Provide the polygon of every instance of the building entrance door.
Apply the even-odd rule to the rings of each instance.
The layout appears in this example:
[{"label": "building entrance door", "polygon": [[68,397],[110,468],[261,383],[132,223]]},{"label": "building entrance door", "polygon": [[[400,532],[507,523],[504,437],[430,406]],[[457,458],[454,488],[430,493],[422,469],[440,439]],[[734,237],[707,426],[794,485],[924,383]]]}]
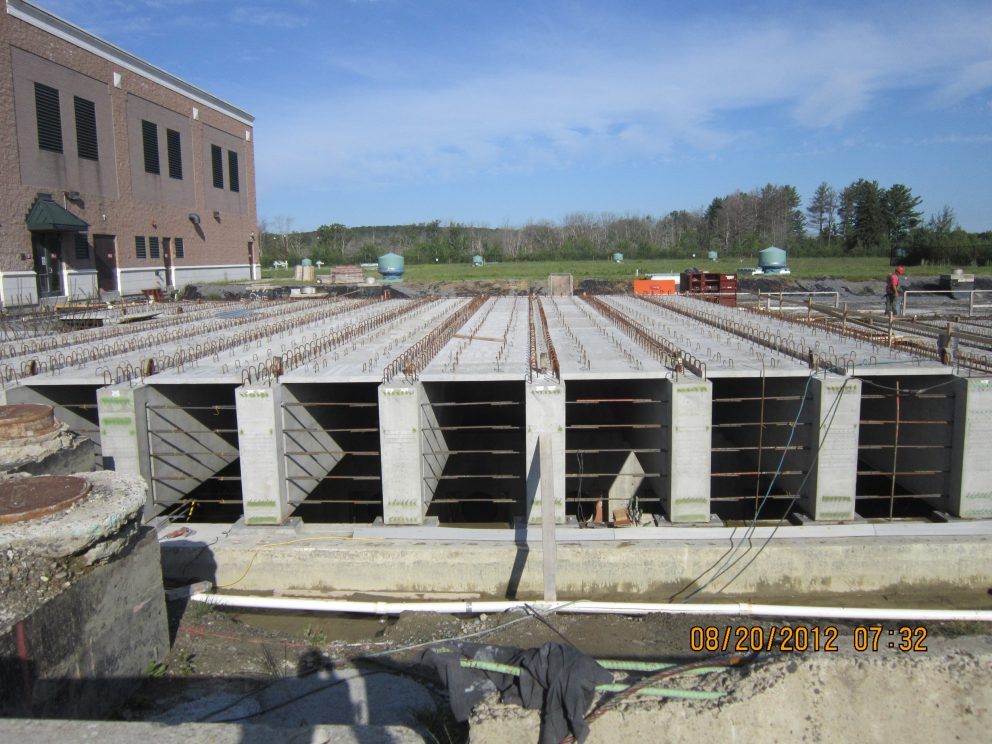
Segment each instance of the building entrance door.
[{"label": "building entrance door", "polygon": [[254,245],[254,241],[249,241],[248,244],[249,276],[252,280],[262,278],[255,276],[255,272]]},{"label": "building entrance door", "polygon": [[34,232],[32,236],[34,267],[37,277],[38,297],[45,297],[62,295],[62,283],[61,279],[62,267],[60,238],[62,234],[55,232]]},{"label": "building entrance door", "polygon": [[114,235],[93,235],[94,259],[98,280],[98,286],[101,291],[117,291],[116,254],[116,240]]}]

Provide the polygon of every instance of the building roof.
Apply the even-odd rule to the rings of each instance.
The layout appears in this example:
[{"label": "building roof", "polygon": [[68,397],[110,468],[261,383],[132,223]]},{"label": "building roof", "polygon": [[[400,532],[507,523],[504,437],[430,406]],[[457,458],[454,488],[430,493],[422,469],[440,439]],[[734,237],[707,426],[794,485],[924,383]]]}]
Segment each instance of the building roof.
[{"label": "building roof", "polygon": [[69,231],[74,232],[87,231],[90,225],[56,203],[49,194],[39,194],[27,216],[26,222],[29,230],[35,232],[62,232]]},{"label": "building roof", "polygon": [[255,120],[253,115],[183,80],[51,13],[23,0],[6,0],[6,13],[122,67],[140,75],[247,125],[252,125]]}]

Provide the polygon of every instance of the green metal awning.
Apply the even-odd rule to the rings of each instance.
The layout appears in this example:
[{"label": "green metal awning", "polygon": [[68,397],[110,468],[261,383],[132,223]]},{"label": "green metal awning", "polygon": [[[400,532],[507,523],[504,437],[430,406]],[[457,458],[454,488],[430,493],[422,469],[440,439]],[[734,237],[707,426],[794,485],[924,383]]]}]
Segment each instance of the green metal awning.
[{"label": "green metal awning", "polygon": [[33,232],[76,232],[87,231],[89,227],[88,223],[68,211],[54,201],[50,194],[39,194],[26,218],[28,229]]}]

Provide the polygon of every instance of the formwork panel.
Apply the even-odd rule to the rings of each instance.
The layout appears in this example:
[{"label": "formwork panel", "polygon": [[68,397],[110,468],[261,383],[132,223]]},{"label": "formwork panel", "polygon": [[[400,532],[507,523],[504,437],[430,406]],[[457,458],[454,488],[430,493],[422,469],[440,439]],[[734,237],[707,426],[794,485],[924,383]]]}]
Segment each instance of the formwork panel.
[{"label": "formwork panel", "polygon": [[583,522],[600,516],[605,521],[612,521],[617,510],[651,514],[662,514],[661,502],[664,490],[662,481],[668,479],[666,442],[670,416],[662,386],[666,383],[662,378],[649,379],[571,380],[566,387],[566,512]]},{"label": "formwork panel", "polygon": [[526,419],[523,381],[489,381],[484,384],[470,381],[423,382],[425,397],[421,402],[424,468],[424,478],[436,484],[427,514],[447,523],[488,522],[507,522],[526,517]]},{"label": "formwork panel", "polygon": [[383,516],[378,398],[378,385],[374,383],[328,383],[287,383],[283,387],[282,414],[284,451],[288,500],[294,514],[308,522],[371,522]]}]

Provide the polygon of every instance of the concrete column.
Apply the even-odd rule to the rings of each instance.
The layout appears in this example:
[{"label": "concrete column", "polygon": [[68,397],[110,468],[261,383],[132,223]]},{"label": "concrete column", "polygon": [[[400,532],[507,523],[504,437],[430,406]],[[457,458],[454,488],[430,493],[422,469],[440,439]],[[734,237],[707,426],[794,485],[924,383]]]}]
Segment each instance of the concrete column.
[{"label": "concrete column", "polygon": [[965,518],[992,518],[992,458],[989,454],[989,444],[992,439],[992,378],[960,378],[955,381],[955,412],[953,426],[949,508],[952,515]]},{"label": "concrete column", "polygon": [[[151,484],[151,470],[146,411],[149,388],[143,385],[132,388],[127,384],[101,388],[97,394],[99,428],[104,469],[124,474],[143,477],[147,483]],[[159,510],[154,506],[154,490],[149,486],[145,514],[146,519],[156,516]]]},{"label": "concrete column", "polygon": [[[566,480],[565,475],[566,446],[565,441],[565,383],[525,384],[526,456],[526,503],[525,510],[530,524],[540,524],[542,520],[542,497],[548,490],[543,484],[545,480],[550,480],[551,491],[554,495],[554,517],[556,523],[564,523],[566,518],[565,499]],[[542,435],[550,440],[552,472],[545,474],[539,455],[539,446]]]},{"label": "concrete column", "polygon": [[667,399],[670,418],[664,430],[664,447],[668,457],[664,460],[669,477],[663,480],[662,506],[668,519],[674,523],[708,522],[710,517],[711,456],[712,436],[712,385],[708,380],[682,378],[669,382],[662,390]]},{"label": "concrete column", "polygon": [[238,426],[242,491],[245,524],[250,525],[284,524],[291,511],[287,493],[285,450],[282,421],[282,385],[275,384],[270,387],[243,386],[238,388],[235,395]]},{"label": "concrete column", "polygon": [[378,390],[383,503],[383,520],[385,524],[399,525],[422,524],[447,460],[447,449],[423,387],[420,383],[401,383],[392,382],[382,384]]},{"label": "concrete column", "polygon": [[810,423],[810,445],[812,471],[800,496],[800,503],[804,511],[815,520],[853,520],[855,516],[855,504],[861,400],[861,380],[831,376],[826,378],[814,378],[810,383],[811,400],[805,405],[812,406],[812,415],[806,418]]}]

